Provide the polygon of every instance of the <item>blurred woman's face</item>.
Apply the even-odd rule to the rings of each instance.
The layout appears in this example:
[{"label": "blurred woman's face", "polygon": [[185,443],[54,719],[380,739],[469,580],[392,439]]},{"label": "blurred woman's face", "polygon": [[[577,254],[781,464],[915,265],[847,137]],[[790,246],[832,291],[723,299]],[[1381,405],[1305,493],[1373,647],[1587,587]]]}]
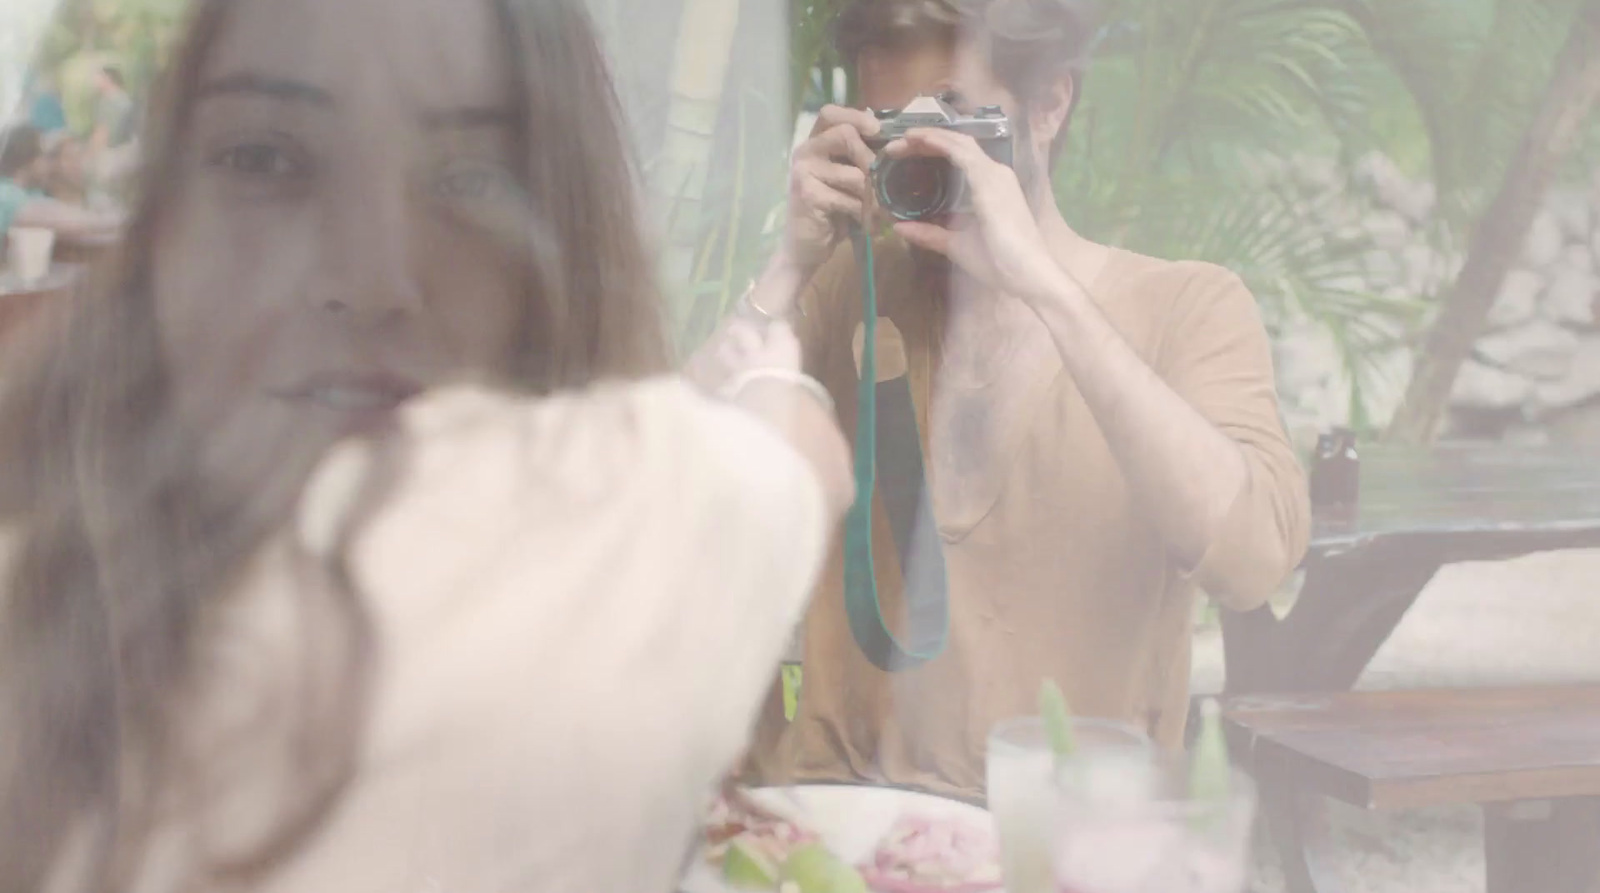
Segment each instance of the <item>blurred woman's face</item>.
[{"label": "blurred woman's face", "polygon": [[249,0],[236,4],[206,57],[188,129],[177,137],[182,166],[173,194],[160,197],[153,265],[154,300],[179,418],[203,431],[207,474],[268,474],[278,449],[326,442],[381,421],[418,390],[460,379],[493,379],[507,373],[517,348],[525,277],[507,240],[525,200],[515,172],[516,114],[510,62],[488,3],[457,0]]}]

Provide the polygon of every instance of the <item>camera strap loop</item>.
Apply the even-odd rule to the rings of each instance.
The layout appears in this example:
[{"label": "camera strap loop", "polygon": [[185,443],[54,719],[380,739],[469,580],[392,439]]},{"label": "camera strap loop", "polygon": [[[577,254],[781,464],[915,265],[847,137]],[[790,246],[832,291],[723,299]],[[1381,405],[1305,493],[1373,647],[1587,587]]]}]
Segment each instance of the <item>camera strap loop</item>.
[{"label": "camera strap loop", "polygon": [[[911,669],[940,655],[947,645],[949,620],[948,585],[943,549],[932,507],[921,441],[907,376],[877,382],[877,302],[872,242],[859,226],[851,227],[851,236],[862,277],[863,335],[854,454],[857,494],[845,525],[845,601],[848,620],[857,645],[872,664],[887,673]],[[880,496],[893,534],[900,565],[904,596],[904,637],[897,637],[886,621],[879,598],[872,542],[872,511],[875,493]]]}]

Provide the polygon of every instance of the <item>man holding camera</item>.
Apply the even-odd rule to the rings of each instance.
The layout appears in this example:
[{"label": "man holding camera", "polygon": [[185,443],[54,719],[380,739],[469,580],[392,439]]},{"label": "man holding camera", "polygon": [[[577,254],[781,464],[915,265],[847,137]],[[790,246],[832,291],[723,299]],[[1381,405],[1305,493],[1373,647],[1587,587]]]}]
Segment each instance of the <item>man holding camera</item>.
[{"label": "man holding camera", "polygon": [[[1305,480],[1279,420],[1268,340],[1253,298],[1237,276],[1207,263],[1162,261],[1090,242],[1072,230],[1056,205],[1049,176],[1064,144],[1094,29],[1080,0],[854,0],[835,25],[841,56],[856,69],[861,98],[869,109],[954,113],[951,124],[899,132],[909,116],[829,106],[793,158],[786,242],[746,298],[745,313],[794,319],[810,371],[830,389],[846,429],[859,438],[859,374],[866,345],[861,275],[848,230],[864,219],[872,232],[891,221],[897,238],[875,239],[876,381],[906,381],[937,534],[933,548],[907,553],[902,529],[891,529],[883,440],[893,437],[884,399],[877,408],[878,485],[868,526],[870,570],[889,630],[906,635],[924,597],[912,580],[935,580],[948,600],[948,634],[936,656],[896,668],[868,655],[844,597],[849,536],[836,552],[803,630],[804,685],[793,724],[768,710],[749,767],[761,781],[862,780],[974,795],[983,789],[985,736],[996,720],[1034,712],[1042,679],[1059,683],[1076,713],[1126,721],[1168,746],[1180,745],[1187,714],[1191,609],[1197,590],[1236,610],[1261,606],[1298,563],[1308,534]],[[924,214],[942,192],[964,191],[951,213]],[[797,306],[783,298],[807,282]],[[939,574],[912,566],[943,562]],[[992,140],[1009,133],[1009,153]]]}]

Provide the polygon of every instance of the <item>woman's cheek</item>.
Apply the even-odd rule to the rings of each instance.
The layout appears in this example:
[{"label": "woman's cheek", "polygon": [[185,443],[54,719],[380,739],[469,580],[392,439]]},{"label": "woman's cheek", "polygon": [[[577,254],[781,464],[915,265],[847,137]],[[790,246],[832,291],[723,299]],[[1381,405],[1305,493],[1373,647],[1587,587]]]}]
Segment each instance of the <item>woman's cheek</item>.
[{"label": "woman's cheek", "polygon": [[254,221],[222,212],[204,202],[183,202],[169,226],[159,228],[153,284],[158,321],[174,367],[203,381],[231,388],[268,387],[272,368],[295,365],[296,342],[290,336],[294,318],[302,314],[304,301],[295,296],[306,289],[312,267],[305,227],[258,227]]},{"label": "woman's cheek", "polygon": [[[431,239],[428,243],[433,259],[424,259],[421,270],[427,307],[424,337],[438,342],[443,354],[462,372],[473,376],[502,374],[515,366],[515,353],[522,346],[526,314],[523,304],[538,297],[524,294],[527,277],[506,251],[464,234]],[[454,259],[447,262],[439,260],[440,256]]]}]

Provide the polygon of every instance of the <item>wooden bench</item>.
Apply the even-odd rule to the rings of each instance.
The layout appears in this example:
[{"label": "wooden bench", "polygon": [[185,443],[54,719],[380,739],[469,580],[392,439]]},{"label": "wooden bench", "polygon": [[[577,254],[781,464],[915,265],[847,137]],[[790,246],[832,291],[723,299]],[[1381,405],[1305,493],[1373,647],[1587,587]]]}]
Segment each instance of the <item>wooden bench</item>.
[{"label": "wooden bench", "polygon": [[1390,810],[1466,804],[1479,804],[1485,812],[1484,838],[1488,893],[1593,893],[1600,890],[1600,684],[1510,689],[1376,692],[1239,697],[1225,702],[1224,711],[1234,749],[1258,778],[1263,818],[1284,864],[1285,878],[1292,893],[1338,890],[1327,870],[1325,841],[1318,808],[1323,796],[1367,809]]},{"label": "wooden bench", "polygon": [[15,332],[47,311],[51,306],[66,300],[88,275],[88,269],[84,264],[55,261],[45,279],[32,283],[23,283],[6,271],[0,271],[0,343]]}]

